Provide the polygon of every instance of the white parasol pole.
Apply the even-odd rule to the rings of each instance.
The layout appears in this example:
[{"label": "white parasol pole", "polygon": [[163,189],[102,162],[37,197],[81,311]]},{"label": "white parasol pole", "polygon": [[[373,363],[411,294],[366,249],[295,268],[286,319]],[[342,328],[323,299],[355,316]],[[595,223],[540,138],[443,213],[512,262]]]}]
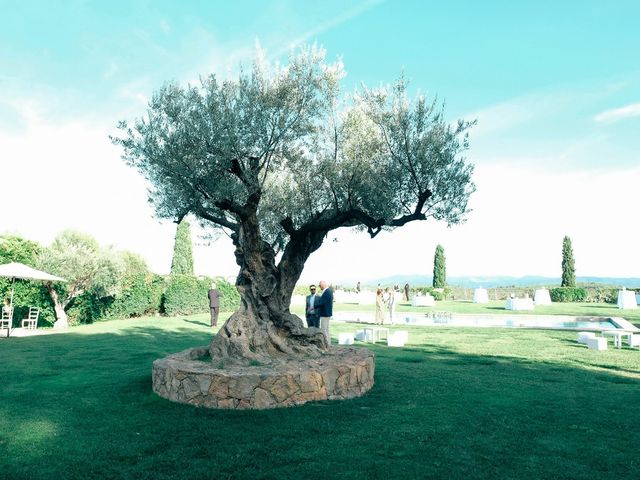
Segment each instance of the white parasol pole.
[{"label": "white parasol pole", "polygon": [[10,313],[12,319],[13,317],[13,303],[14,289],[15,277],[12,278],[12,283],[10,301]]}]

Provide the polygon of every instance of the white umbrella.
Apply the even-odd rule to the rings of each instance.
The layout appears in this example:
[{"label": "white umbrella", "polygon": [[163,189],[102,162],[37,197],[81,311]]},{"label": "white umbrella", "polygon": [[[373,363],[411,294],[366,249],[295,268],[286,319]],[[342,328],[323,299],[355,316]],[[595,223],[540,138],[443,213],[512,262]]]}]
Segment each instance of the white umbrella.
[{"label": "white umbrella", "polygon": [[14,262],[6,264],[0,265],[0,277],[11,278],[12,280],[10,307],[12,312],[15,279],[39,280],[46,281],[67,281],[64,279],[36,269],[23,264]]}]

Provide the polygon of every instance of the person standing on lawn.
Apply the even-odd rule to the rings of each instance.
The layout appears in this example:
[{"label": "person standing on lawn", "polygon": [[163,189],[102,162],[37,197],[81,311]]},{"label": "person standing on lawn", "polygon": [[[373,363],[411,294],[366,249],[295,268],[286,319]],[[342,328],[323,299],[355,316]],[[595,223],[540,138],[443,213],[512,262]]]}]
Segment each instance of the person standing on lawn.
[{"label": "person standing on lawn", "polygon": [[209,301],[211,318],[210,321],[210,326],[212,327],[217,326],[218,317],[220,304],[219,301],[221,295],[219,291],[216,287],[215,283],[211,283],[211,289],[208,290],[208,297]]},{"label": "person standing on lawn", "polygon": [[333,307],[333,293],[332,288],[325,280],[321,280],[318,285],[322,291],[319,301],[319,312],[319,317],[320,327],[325,337],[328,346],[331,346],[331,341],[329,329],[329,324],[332,317]]},{"label": "person standing on lawn", "polygon": [[306,315],[307,327],[311,327],[320,328],[319,311],[318,307],[320,298],[316,293],[316,285],[310,285],[310,294],[306,298],[306,306],[305,311]]}]

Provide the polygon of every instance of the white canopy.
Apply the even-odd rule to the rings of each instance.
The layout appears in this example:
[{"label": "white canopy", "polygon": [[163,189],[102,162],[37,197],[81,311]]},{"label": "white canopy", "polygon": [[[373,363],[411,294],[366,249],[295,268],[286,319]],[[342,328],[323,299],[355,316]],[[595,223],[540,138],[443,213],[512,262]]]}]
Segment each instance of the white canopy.
[{"label": "white canopy", "polygon": [[0,265],[0,277],[19,279],[51,281],[67,281],[64,279],[30,267],[21,263],[9,263],[7,264]]}]

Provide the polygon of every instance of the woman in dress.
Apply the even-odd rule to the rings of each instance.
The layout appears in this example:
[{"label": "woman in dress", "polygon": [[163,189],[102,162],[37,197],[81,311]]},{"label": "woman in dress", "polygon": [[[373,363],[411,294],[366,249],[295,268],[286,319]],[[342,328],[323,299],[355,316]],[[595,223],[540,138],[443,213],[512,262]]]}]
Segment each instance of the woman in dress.
[{"label": "woman in dress", "polygon": [[386,298],[387,308],[389,312],[389,317],[391,325],[395,323],[393,318],[395,306],[395,291],[390,288],[386,288]]},{"label": "woman in dress", "polygon": [[376,307],[375,324],[383,324],[385,315],[385,303],[383,295],[383,290],[379,287],[376,292]]}]

